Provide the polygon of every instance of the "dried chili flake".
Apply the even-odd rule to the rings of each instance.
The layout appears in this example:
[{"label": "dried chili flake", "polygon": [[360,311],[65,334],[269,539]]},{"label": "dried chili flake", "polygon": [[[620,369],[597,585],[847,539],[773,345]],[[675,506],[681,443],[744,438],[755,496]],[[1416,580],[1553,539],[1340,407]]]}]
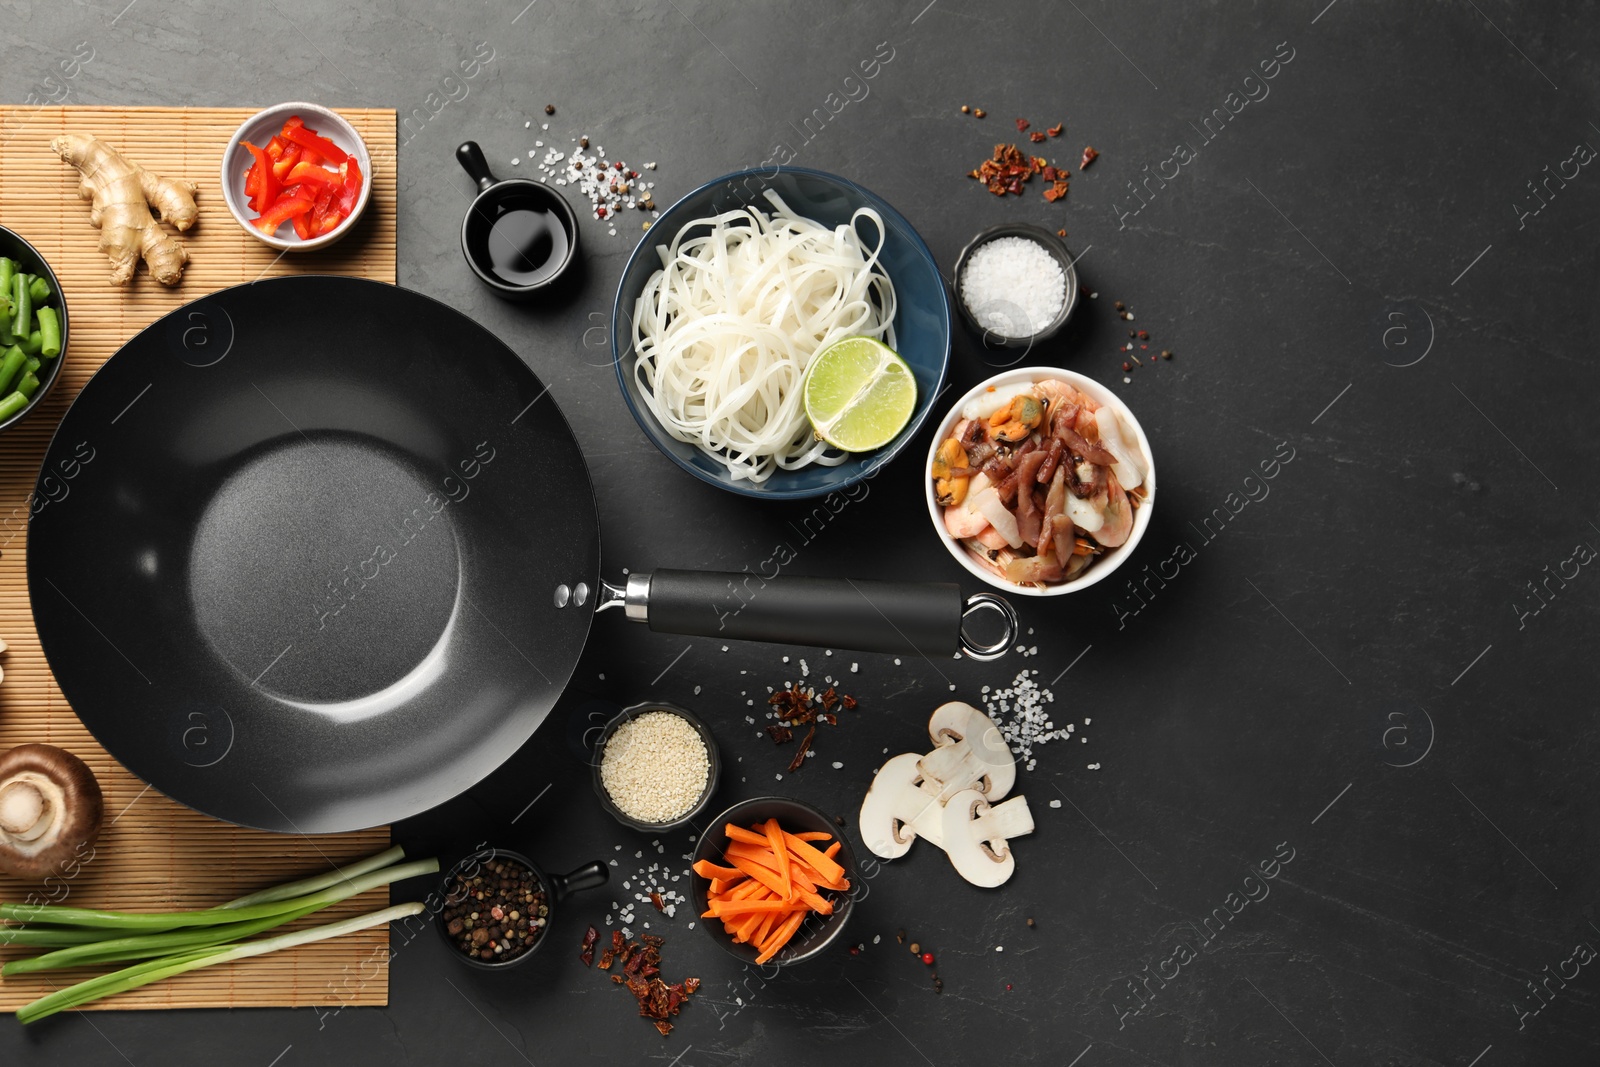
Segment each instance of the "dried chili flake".
[{"label": "dried chili flake", "polygon": [[581,944],[580,953],[580,959],[586,967],[592,965],[594,957],[594,947],[598,937],[598,930],[591,924],[586,931]]},{"label": "dried chili flake", "polygon": [[1025,131],[1029,128],[1030,124],[1026,119],[1018,118],[1016,121],[1016,127],[1019,132]]},{"label": "dried chili flake", "polygon": [[830,710],[838,700],[838,696],[834,687],[830,686],[820,697],[824,710]]},{"label": "dried chili flake", "polygon": [[1048,128],[1048,133],[1050,137],[1055,137],[1060,136],[1063,131],[1064,123],[1059,123],[1054,126]]},{"label": "dried chili flake", "polygon": [[790,773],[798,771],[805,761],[810,750],[810,745],[814,739],[817,727],[814,723],[808,731],[798,751],[788,767]]},{"label": "dried chili flake", "polygon": [[659,891],[652,890],[649,894],[650,903],[660,912],[665,913],[665,903]]},{"label": "dried chili flake", "polygon": [[1084,149],[1080,165],[1080,170],[1086,168],[1098,157],[1099,153],[1092,146],[1088,146]]},{"label": "dried chili flake", "polygon": [[1056,181],[1059,173],[1055,167],[1051,166],[1046,166],[1041,170],[1040,175],[1044,180],[1053,182]]},{"label": "dried chili flake", "polygon": [[683,984],[684,988],[686,994],[691,995],[697,992],[701,984],[701,979],[692,977],[685,980]]},{"label": "dried chili flake", "polygon": [[780,724],[773,724],[766,727],[766,731],[776,744],[785,744],[793,739],[793,734],[790,729]]},{"label": "dried chili flake", "polygon": [[841,705],[847,710],[854,710],[858,705],[856,699],[848,695],[841,696]]},{"label": "dried chili flake", "polygon": [[1034,131],[1029,134],[1029,139],[1031,142],[1038,143],[1043,142],[1047,139],[1047,135],[1041,131]]}]

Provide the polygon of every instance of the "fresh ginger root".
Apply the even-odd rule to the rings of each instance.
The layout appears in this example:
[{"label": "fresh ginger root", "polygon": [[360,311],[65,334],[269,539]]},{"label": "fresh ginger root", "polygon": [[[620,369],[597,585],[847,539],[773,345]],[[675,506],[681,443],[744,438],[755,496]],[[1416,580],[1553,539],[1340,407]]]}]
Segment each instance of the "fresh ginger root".
[{"label": "fresh ginger root", "polygon": [[82,177],[77,193],[91,204],[90,222],[101,230],[99,249],[112,260],[111,284],[124,285],[131,279],[141,256],[157,281],[170,287],[179,284],[188,255],[182,241],[162,229],[150,209],[181,232],[190,228],[199,216],[194,197],[199,188],[194,183],[158,177],[124,158],[108,144],[92,136],[69,134],[56,137],[49,146],[61,159],[77,168]]}]

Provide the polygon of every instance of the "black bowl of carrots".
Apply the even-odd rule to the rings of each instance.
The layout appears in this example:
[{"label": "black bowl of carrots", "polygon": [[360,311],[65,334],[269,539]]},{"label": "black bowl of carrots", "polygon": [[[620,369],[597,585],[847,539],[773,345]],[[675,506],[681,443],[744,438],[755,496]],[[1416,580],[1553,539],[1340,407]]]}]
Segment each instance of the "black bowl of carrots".
[{"label": "black bowl of carrots", "polygon": [[67,307],[55,273],[35,247],[14,231],[0,226],[0,432],[12,426],[34,409],[54,385],[64,359],[68,328]]},{"label": "black bowl of carrots", "polygon": [[840,936],[853,909],[857,879],[855,857],[842,833],[820,809],[783,797],[763,797],[735,804],[713,820],[696,844],[690,895],[700,925],[720,945],[742,963],[787,966],[817,957]]}]

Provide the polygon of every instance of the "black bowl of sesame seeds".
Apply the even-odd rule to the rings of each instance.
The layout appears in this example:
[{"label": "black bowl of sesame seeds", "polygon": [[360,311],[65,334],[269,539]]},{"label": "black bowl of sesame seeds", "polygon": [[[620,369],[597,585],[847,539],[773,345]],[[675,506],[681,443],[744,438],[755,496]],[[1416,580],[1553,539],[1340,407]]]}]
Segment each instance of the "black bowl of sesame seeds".
[{"label": "black bowl of sesame seeds", "polygon": [[548,938],[548,929],[558,903],[569,893],[601,886],[609,880],[609,867],[596,860],[564,876],[546,876],[528,857],[506,849],[486,849],[465,857],[448,873],[441,891],[445,906],[436,913],[435,925],[455,956],[468,966],[483,970],[503,970],[527,961]]},{"label": "black bowl of sesame seeds", "polygon": [[647,701],[621,710],[607,723],[593,751],[593,786],[603,808],[625,826],[643,833],[655,833],[683,826],[706,809],[720,781],[720,763],[717,744],[709,728],[686,709],[664,701]]}]

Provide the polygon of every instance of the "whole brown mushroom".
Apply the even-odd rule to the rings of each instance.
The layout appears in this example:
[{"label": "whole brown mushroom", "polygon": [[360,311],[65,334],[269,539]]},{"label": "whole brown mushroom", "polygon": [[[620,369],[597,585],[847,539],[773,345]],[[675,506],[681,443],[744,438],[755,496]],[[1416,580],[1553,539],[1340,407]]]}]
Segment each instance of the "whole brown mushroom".
[{"label": "whole brown mushroom", "polygon": [[51,745],[23,744],[0,756],[0,871],[35,882],[60,869],[99,837],[103,811],[102,792],[91,770],[80,758]]}]

